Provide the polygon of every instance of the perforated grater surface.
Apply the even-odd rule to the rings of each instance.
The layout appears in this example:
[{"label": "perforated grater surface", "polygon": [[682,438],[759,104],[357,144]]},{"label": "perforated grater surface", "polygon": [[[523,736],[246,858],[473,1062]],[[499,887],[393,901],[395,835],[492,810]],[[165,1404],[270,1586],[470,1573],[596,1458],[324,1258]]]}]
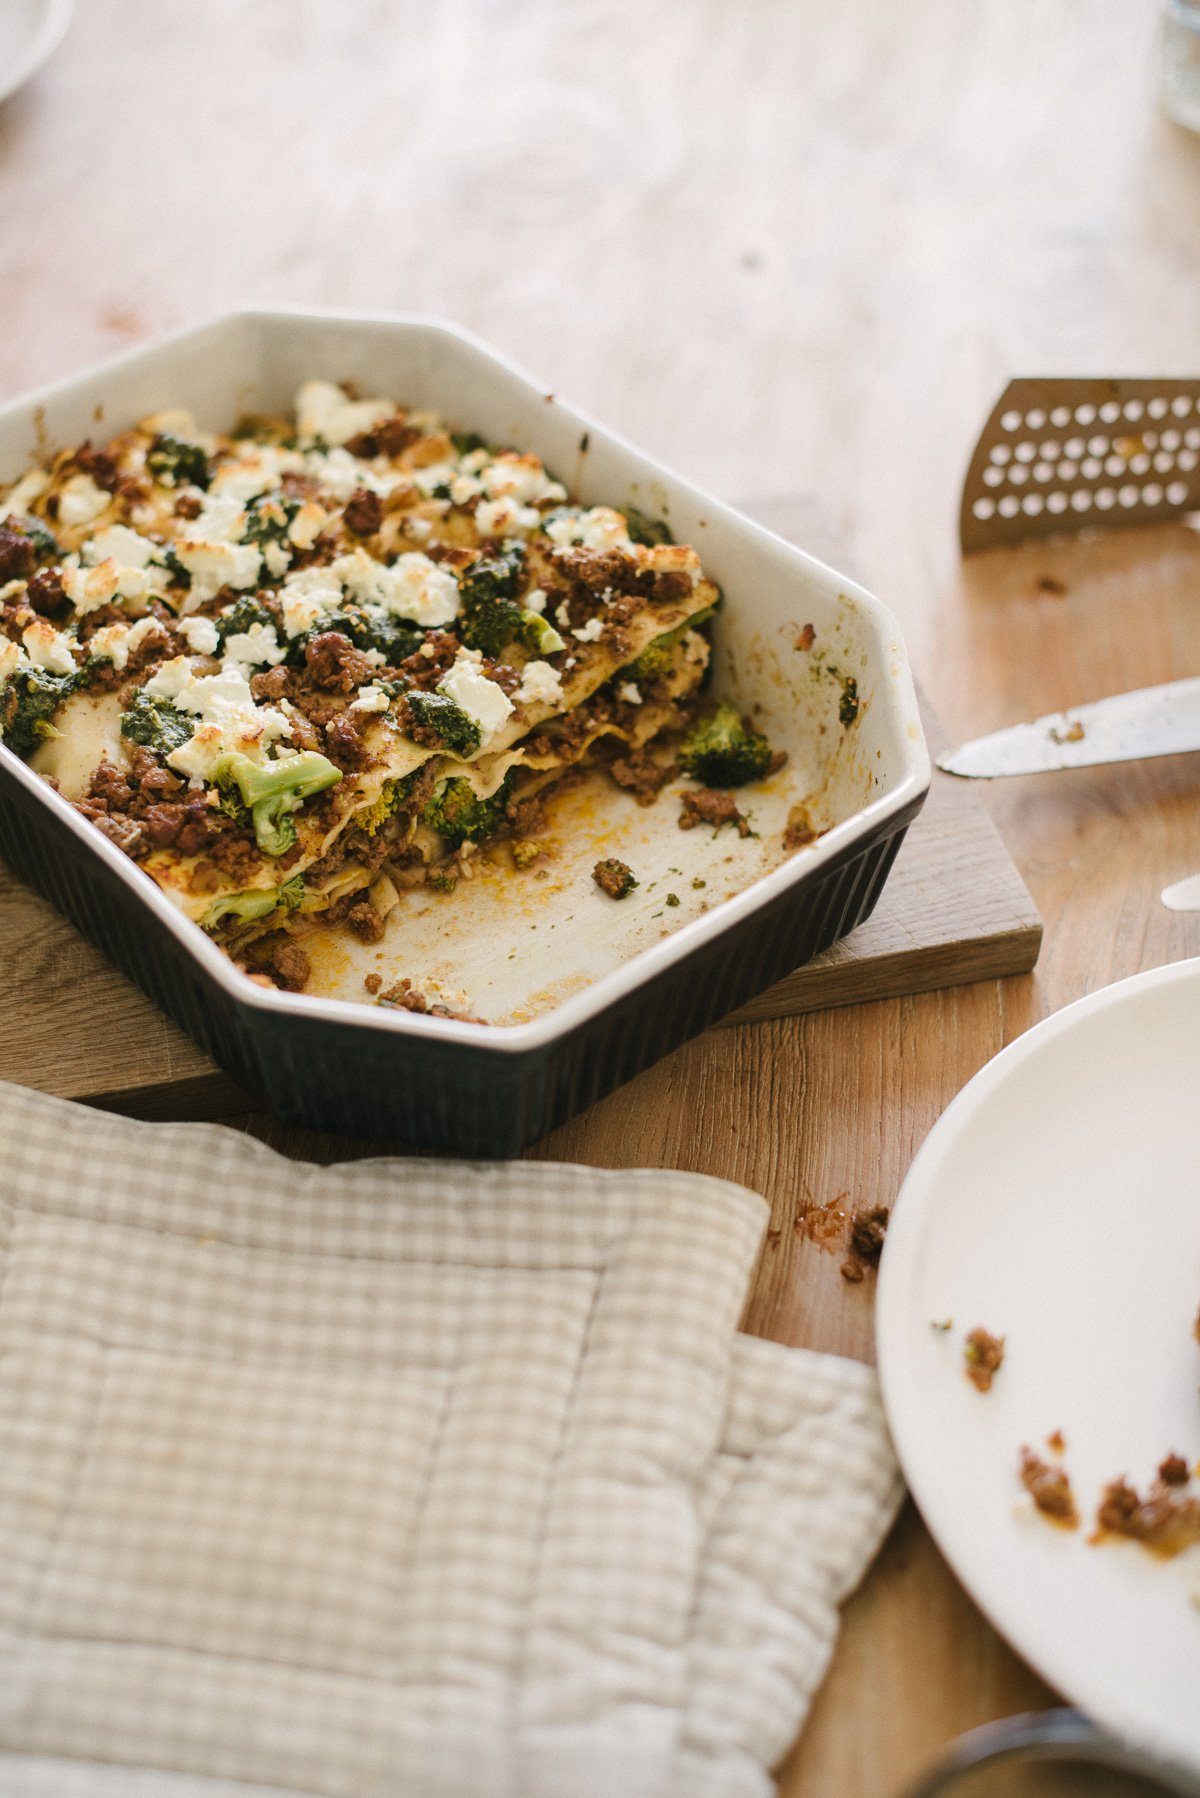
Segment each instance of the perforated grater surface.
[{"label": "perforated grater surface", "polygon": [[960,541],[964,552],[1096,525],[1143,524],[1200,509],[1200,378],[1060,379],[1022,378],[1008,384],[977,442],[965,479],[960,517]]}]

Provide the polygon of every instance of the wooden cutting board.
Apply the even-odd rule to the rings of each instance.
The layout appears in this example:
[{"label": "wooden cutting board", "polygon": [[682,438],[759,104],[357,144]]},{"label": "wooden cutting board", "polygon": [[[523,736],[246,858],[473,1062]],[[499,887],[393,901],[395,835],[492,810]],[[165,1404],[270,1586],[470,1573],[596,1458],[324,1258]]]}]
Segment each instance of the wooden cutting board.
[{"label": "wooden cutting board", "polygon": [[[254,1101],[44,902],[0,865],[0,963],[7,975],[6,1002],[0,1012],[0,1078],[150,1117],[214,1117],[252,1108]],[[1037,959],[1041,923],[1008,853],[972,785],[936,774],[929,800],[907,839],[874,916],[848,938],[756,999],[725,1022],[743,1023],[1028,971]],[[812,503],[790,498],[751,508],[764,522],[836,561]],[[926,706],[926,728],[933,746],[939,741],[936,723]]]}]

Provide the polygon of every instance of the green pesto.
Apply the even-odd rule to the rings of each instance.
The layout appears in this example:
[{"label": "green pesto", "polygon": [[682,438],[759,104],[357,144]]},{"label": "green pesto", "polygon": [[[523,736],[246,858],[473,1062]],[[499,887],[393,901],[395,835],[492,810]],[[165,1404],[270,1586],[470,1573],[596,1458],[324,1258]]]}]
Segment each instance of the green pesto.
[{"label": "green pesto", "polygon": [[150,696],[142,689],[135,694],[128,709],[122,714],[120,728],[122,736],[164,758],[172,751],[191,739],[197,722],[167,700]]},{"label": "green pesto", "polygon": [[146,458],[146,466],[159,484],[170,488],[191,485],[206,489],[211,478],[207,455],[200,445],[187,442],[169,434],[157,435]]}]

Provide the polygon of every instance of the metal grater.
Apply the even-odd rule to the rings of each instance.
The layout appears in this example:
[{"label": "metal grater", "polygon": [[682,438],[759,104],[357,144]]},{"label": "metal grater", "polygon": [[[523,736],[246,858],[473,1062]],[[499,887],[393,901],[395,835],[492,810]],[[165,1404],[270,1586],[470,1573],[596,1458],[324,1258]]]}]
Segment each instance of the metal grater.
[{"label": "metal grater", "polygon": [[992,412],[974,450],[964,484],[960,517],[960,542],[965,553],[1025,539],[1099,526],[1133,525],[1159,521],[1200,508],[1200,379],[1143,378],[1069,379],[1025,378],[1011,381]]}]

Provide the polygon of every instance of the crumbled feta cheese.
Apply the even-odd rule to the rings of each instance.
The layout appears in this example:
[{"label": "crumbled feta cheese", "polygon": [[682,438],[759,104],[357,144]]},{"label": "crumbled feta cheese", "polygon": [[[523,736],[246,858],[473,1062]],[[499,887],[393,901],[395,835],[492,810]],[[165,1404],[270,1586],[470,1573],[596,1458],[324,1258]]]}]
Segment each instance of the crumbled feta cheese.
[{"label": "crumbled feta cheese", "polygon": [[199,726],[189,741],[167,755],[169,765],[198,785],[208,780],[215,762],[222,753],[235,750],[261,760],[272,743],[291,734],[291,723],[281,710],[256,705],[244,670],[233,662],[226,662],[218,675],[195,675],[188,657],[181,655],[163,664],[145,684],[144,691],[152,697],[162,697],[199,718]]},{"label": "crumbled feta cheese", "polygon": [[174,657],[163,663],[145,683],[144,691],[151,697],[160,697],[172,702],[194,681],[190,659],[185,655]]},{"label": "crumbled feta cheese", "polygon": [[611,507],[599,506],[585,511],[565,511],[546,523],[546,533],[559,548],[575,545],[597,550],[628,549],[632,547],[625,518]]},{"label": "crumbled feta cheese", "polygon": [[331,571],[359,602],[383,606],[391,613],[427,627],[443,626],[454,620],[459,608],[459,587],[454,575],[421,552],[405,552],[391,565],[381,564],[360,547],[351,553],[338,558],[332,565]]},{"label": "crumbled feta cheese", "polygon": [[21,477],[9,490],[3,504],[3,511],[0,515],[23,514],[45,491],[49,484],[49,476],[42,470],[34,468]]},{"label": "crumbled feta cheese", "polygon": [[329,518],[329,514],[317,502],[309,500],[302,504],[288,526],[287,536],[298,549],[306,550],[312,547]]},{"label": "crumbled feta cheese", "polygon": [[71,652],[71,640],[63,633],[57,631],[45,620],[38,617],[23,631],[22,642],[30,661],[36,667],[50,673],[62,675],[74,672],[76,664]]},{"label": "crumbled feta cheese", "polygon": [[571,634],[580,642],[590,643],[599,640],[604,628],[603,620],[597,615],[590,619],[581,627],[573,629]]},{"label": "crumbled feta cheese", "polygon": [[549,478],[539,458],[533,455],[520,455],[514,452],[502,452],[482,470],[480,478],[485,491],[490,499],[510,498],[526,506],[540,500],[566,500],[566,489],[559,483]]},{"label": "crumbled feta cheese", "polygon": [[83,544],[81,554],[83,561],[92,566],[110,559],[125,567],[145,568],[159,546],[123,524],[113,524],[97,533]]},{"label": "crumbled feta cheese", "polygon": [[516,691],[517,701],[529,704],[556,704],[564,697],[560,672],[543,660],[532,660],[523,669],[521,682]]},{"label": "crumbled feta cheese", "polygon": [[544,613],[548,599],[546,592],[538,586],[525,596],[522,603],[524,609],[539,614]]},{"label": "crumbled feta cheese", "polygon": [[222,656],[227,662],[252,668],[267,666],[277,666],[286,659],[286,649],[280,645],[274,626],[255,622],[246,631],[233,633],[226,637],[222,650]]},{"label": "crumbled feta cheese", "polygon": [[514,707],[501,686],[482,673],[480,653],[476,651],[460,650],[453,666],[440,684],[440,690],[453,700],[477,725],[481,733],[481,748],[485,746],[512,714]]},{"label": "crumbled feta cheese", "polygon": [[643,702],[641,692],[638,686],[632,681],[625,681],[617,689],[617,697],[626,704],[639,705]]},{"label": "crumbled feta cheese", "polygon": [[563,601],[555,608],[555,619],[564,630],[570,627],[570,615],[568,602]]},{"label": "crumbled feta cheese", "polygon": [[237,446],[237,459],[222,464],[214,474],[209,491],[216,496],[230,496],[242,503],[278,487],[285,473],[303,467],[303,459],[296,451],[284,450],[272,445],[261,445],[245,442]]},{"label": "crumbled feta cheese", "polygon": [[475,511],[474,518],[477,529],[484,536],[508,536],[528,532],[536,528],[541,522],[541,515],[535,508],[521,505],[509,498],[482,501]]},{"label": "crumbled feta cheese", "polygon": [[298,435],[303,439],[321,438],[330,446],[339,446],[396,412],[393,404],[381,398],[358,401],[350,400],[341,388],[328,381],[312,380],[303,385],[296,396],[295,405]]},{"label": "crumbled feta cheese", "polygon": [[428,518],[416,517],[405,522],[406,533],[420,540],[428,538],[433,528],[432,523]]},{"label": "crumbled feta cheese", "polygon": [[460,470],[449,482],[451,503],[464,507],[471,499],[482,495],[484,491],[481,481],[474,475]]},{"label": "crumbled feta cheese", "polygon": [[[96,593],[112,584],[111,596],[138,600],[162,589],[158,571],[149,565],[160,547],[124,525],[114,524],[99,532],[83,544],[81,554],[83,563],[109,570],[102,581],[95,582],[90,590]],[[93,609],[86,602],[82,610]]]},{"label": "crumbled feta cheese", "polygon": [[[444,486],[452,488],[456,478],[466,479],[452,461],[444,461],[436,464],[431,464],[409,471],[409,478],[419,491],[428,498],[436,488]],[[472,493],[482,491],[477,481],[465,495],[470,498]]]},{"label": "crumbled feta cheese", "polygon": [[19,645],[10,639],[0,636],[0,686],[5,685],[25,659]]},{"label": "crumbled feta cheese", "polygon": [[361,688],[357,697],[348,709],[374,713],[383,713],[389,709],[390,699],[384,688],[377,683],[371,683]]},{"label": "crumbled feta cheese", "polygon": [[286,650],[280,645],[274,626],[254,623],[245,631],[230,634],[225,640],[222,652],[227,661],[253,668],[278,665],[285,660]]},{"label": "crumbled feta cheese", "polygon": [[163,633],[163,627],[155,617],[147,616],[130,625],[114,623],[95,632],[86,645],[89,655],[96,659],[109,660],[117,671],[123,671],[128,663],[130,654],[149,637]]},{"label": "crumbled feta cheese", "polygon": [[253,587],[257,583],[261,568],[261,557],[257,548],[251,545],[218,542],[181,542],[176,546],[175,553],[180,563],[192,576],[191,586],[184,603],[184,610],[191,611],[216,595],[224,585],[240,590]]},{"label": "crumbled feta cheese", "polygon": [[[117,597],[121,580],[121,572],[116,562],[110,558],[91,569],[81,569],[76,558],[68,557],[60,564],[64,590],[78,614],[83,615],[111,602]],[[133,570],[134,575],[143,571]]]},{"label": "crumbled feta cheese", "polygon": [[280,592],[280,598],[285,632],[289,639],[302,635],[312,629],[324,613],[337,609],[343,602],[342,585],[330,568],[321,567],[296,571],[288,576]]},{"label": "crumbled feta cheese", "polygon": [[291,562],[291,555],[287,547],[269,540],[262,548],[263,561],[270,575],[277,580],[286,574]]},{"label": "crumbled feta cheese", "polygon": [[177,536],[186,543],[236,543],[241,541],[245,525],[245,513],[242,501],[235,494],[209,494],[204,500],[200,511],[195,518],[179,521]]},{"label": "crumbled feta cheese", "polygon": [[111,502],[111,494],[96,484],[89,475],[81,473],[68,480],[60,491],[58,516],[61,523],[69,528],[88,523],[107,509]]},{"label": "crumbled feta cheese", "polygon": [[220,641],[217,625],[211,618],[200,616],[193,616],[182,619],[177,627],[193,653],[199,655],[212,656],[217,653]]},{"label": "crumbled feta cheese", "polygon": [[378,475],[368,465],[342,448],[335,448],[327,454],[311,450],[305,457],[305,472],[312,478],[335,500],[343,502],[349,499],[355,490],[364,487],[381,495],[391,491],[400,477],[389,478]]}]

